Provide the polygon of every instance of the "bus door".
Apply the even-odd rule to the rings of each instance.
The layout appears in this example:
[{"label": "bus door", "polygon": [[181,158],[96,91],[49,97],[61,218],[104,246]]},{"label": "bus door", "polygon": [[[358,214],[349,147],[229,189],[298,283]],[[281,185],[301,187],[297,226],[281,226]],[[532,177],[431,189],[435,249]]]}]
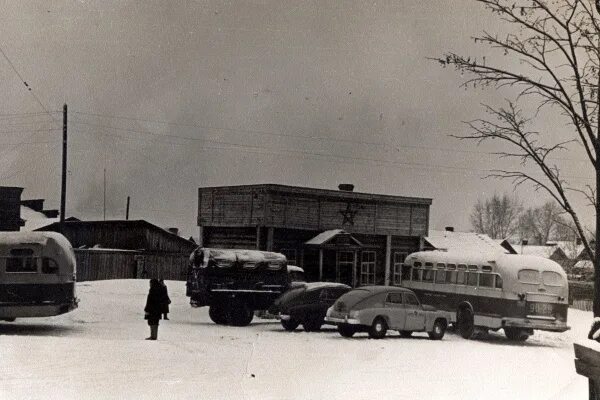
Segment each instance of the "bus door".
[{"label": "bus door", "polygon": [[425,325],[425,314],[416,296],[412,293],[403,293],[404,299],[404,303],[406,311],[406,319],[404,327],[404,330],[422,330]]}]

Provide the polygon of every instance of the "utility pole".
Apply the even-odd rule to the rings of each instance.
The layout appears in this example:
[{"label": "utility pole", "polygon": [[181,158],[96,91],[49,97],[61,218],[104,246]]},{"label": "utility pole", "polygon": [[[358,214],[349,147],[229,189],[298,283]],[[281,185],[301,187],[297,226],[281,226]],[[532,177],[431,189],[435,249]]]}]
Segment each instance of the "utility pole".
[{"label": "utility pole", "polygon": [[67,104],[64,104],[63,109],[63,140],[62,161],[61,194],[60,217],[60,221],[62,224],[65,220],[66,188],[67,166]]},{"label": "utility pole", "polygon": [[104,191],[103,198],[103,218],[105,222],[106,220],[106,169],[105,167],[103,171],[104,177],[104,188],[103,193]]},{"label": "utility pole", "polygon": [[126,211],[126,220],[129,220],[129,216],[130,202],[130,196],[127,196]]}]

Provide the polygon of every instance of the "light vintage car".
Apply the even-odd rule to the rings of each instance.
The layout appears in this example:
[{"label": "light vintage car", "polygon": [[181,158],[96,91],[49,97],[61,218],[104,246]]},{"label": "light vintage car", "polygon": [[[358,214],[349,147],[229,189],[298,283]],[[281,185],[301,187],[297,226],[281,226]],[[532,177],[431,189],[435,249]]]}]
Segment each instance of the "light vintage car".
[{"label": "light vintage car", "polygon": [[386,286],[368,286],[355,289],[341,296],[328,310],[325,318],[327,322],[336,324],[341,335],[345,337],[351,337],[357,332],[366,331],[371,338],[379,339],[384,337],[388,330],[397,330],[404,337],[410,337],[413,332],[427,332],[430,338],[434,340],[440,340],[444,335],[450,319],[448,313],[437,310],[433,307],[421,304],[414,292],[405,288]]},{"label": "light vintage car", "polygon": [[327,309],[332,306],[339,297],[351,290],[351,287],[344,284],[331,282],[311,282],[299,287],[292,288],[279,297],[269,309],[269,313],[279,316],[283,328],[288,331],[294,331],[301,323],[305,331],[310,332],[319,330],[323,324]]}]

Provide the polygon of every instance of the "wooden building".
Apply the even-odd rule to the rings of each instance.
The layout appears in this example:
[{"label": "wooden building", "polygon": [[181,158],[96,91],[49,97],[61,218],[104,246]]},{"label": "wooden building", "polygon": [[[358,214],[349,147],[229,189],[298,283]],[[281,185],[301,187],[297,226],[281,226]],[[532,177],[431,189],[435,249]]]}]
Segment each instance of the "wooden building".
[{"label": "wooden building", "polygon": [[37,230],[61,232],[69,240],[74,248],[77,259],[78,281],[107,279],[146,278],[152,277],[176,280],[185,280],[190,254],[198,245],[175,234],[143,220],[110,220],[108,221],[69,221],[54,223]]},{"label": "wooden building", "polygon": [[24,222],[20,217],[21,197],[23,190],[21,187],[10,187],[0,186],[0,231],[19,231]]},{"label": "wooden building", "polygon": [[391,277],[408,254],[420,249],[422,237],[427,236],[431,199],[352,192],[352,185],[340,185],[340,190],[327,190],[270,184],[199,188],[198,215],[198,225],[200,229],[200,244],[205,247],[230,248],[246,248],[281,252],[287,256],[289,264],[296,264],[304,269],[310,281],[337,281],[355,286],[371,284],[389,284]]}]

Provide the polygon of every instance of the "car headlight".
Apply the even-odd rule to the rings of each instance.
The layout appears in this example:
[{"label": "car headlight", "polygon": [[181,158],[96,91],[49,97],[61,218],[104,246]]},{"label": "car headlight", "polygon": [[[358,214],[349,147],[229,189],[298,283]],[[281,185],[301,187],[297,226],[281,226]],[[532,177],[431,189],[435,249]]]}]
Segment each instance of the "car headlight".
[{"label": "car headlight", "polygon": [[327,309],[326,316],[330,316],[333,310],[333,306],[331,307],[330,307]]}]

